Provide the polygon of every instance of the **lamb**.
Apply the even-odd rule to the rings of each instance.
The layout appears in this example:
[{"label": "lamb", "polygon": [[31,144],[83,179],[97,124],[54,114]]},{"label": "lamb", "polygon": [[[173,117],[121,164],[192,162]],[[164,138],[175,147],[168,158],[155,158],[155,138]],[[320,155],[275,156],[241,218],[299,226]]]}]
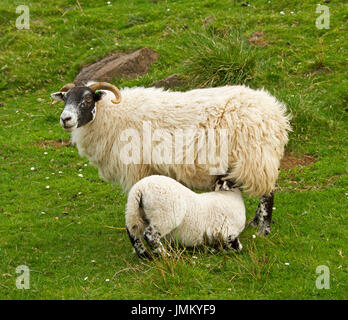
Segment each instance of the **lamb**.
[{"label": "lamb", "polygon": [[100,177],[106,181],[120,183],[126,193],[138,181],[147,176],[159,174],[171,177],[191,189],[208,190],[221,186],[225,180],[251,195],[261,196],[261,200],[251,225],[259,225],[258,234],[266,234],[270,233],[273,202],[273,194],[280,164],[288,138],[288,132],[291,128],[285,105],[278,101],[264,90],[254,90],[244,86],[229,86],[192,90],[185,92],[164,91],[163,89],[138,87],[119,90],[113,85],[104,82],[79,87],[69,84],[51,95],[55,100],[66,102],[60,118],[61,126],[72,135],[72,141],[76,146],[81,156],[85,156],[98,168]]},{"label": "lamb", "polygon": [[[226,247],[237,251],[243,249],[238,237],[245,227],[245,209],[243,200],[240,190],[236,188],[228,189],[230,191],[219,191],[197,194],[173,179],[165,176],[153,175],[142,179],[133,186],[129,192],[125,215],[126,227],[130,240],[139,258],[150,258],[155,254],[166,252],[160,239],[164,238],[170,242],[179,243],[186,247],[193,247],[205,244],[211,244],[219,241]],[[144,238],[153,254],[148,252],[141,238]],[[223,182],[225,187],[228,182]]]}]

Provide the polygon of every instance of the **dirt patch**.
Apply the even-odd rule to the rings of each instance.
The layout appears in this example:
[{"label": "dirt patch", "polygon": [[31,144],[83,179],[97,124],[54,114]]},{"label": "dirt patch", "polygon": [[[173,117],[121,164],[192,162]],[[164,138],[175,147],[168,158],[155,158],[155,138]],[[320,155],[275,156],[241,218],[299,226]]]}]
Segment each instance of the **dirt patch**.
[{"label": "dirt patch", "polygon": [[264,39],[264,32],[262,31],[256,31],[258,32],[254,32],[249,39],[248,38],[250,44],[254,46],[263,47],[268,46],[268,44]]},{"label": "dirt patch", "polygon": [[281,162],[281,169],[286,169],[284,170],[290,169],[296,167],[300,167],[307,166],[315,162],[317,157],[310,155],[296,156],[291,153],[285,153],[285,154]]},{"label": "dirt patch", "polygon": [[61,149],[62,147],[66,147],[71,146],[71,140],[65,140],[60,139],[56,140],[43,140],[37,144],[43,147],[52,147],[57,149]]},{"label": "dirt patch", "polygon": [[330,74],[332,72],[329,68],[325,67],[321,67],[316,70],[310,72],[306,74],[307,77],[311,77],[317,75],[326,74]]}]

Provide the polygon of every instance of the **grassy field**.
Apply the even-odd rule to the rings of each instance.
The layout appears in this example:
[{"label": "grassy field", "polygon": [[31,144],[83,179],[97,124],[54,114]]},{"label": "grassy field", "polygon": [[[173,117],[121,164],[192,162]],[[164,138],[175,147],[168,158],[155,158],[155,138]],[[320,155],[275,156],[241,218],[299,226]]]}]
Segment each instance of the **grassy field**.
[{"label": "grassy field", "polygon": [[[251,6],[242,6],[240,1],[165,1],[103,0],[10,1],[0,0],[0,7],[0,238],[0,298],[5,299],[348,299],[348,230],[347,125],[348,121],[347,38],[347,4],[333,0],[326,4],[330,9],[330,28],[318,30],[315,26],[317,1],[249,1]],[[72,81],[82,66],[117,51],[129,52],[147,46],[158,52],[159,58],[147,75],[134,79],[120,79],[114,82],[117,86],[151,86],[154,82],[176,72],[182,80],[181,90],[197,87],[244,83],[254,88],[264,87],[286,104],[293,117],[293,129],[287,149],[287,164],[282,168],[275,198],[274,223],[271,235],[253,238],[256,229],[246,228],[240,238],[244,248],[240,255],[209,250],[180,252],[171,259],[151,262],[139,261],[133,253],[125,231],[116,229],[124,226],[124,212],[126,197],[118,186],[101,181],[95,169],[79,156],[76,149],[68,145],[69,135],[61,129],[58,121],[63,105],[50,106],[50,93],[58,90],[62,84]],[[16,30],[16,6],[26,4],[30,9],[30,30]],[[30,267],[30,290],[16,289],[16,268],[19,264]],[[330,271],[330,289],[317,289],[316,284],[316,267],[326,265]],[[254,214],[259,199],[245,197],[248,219]]]}]

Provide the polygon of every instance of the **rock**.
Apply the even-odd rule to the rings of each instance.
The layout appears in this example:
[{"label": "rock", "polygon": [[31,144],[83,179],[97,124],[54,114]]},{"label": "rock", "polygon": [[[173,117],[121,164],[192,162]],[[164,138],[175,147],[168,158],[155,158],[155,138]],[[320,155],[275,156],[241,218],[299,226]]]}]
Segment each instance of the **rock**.
[{"label": "rock", "polygon": [[83,68],[73,82],[77,85],[82,85],[92,80],[97,81],[111,81],[117,78],[122,77],[130,78],[145,74],[148,70],[153,62],[157,60],[159,54],[148,48],[143,48],[129,54],[126,54],[122,52],[114,54],[88,66]]},{"label": "rock", "polygon": [[163,87],[167,88],[171,88],[177,86],[181,84],[181,82],[179,79],[177,74],[174,74],[160,80],[153,85],[157,88]]}]

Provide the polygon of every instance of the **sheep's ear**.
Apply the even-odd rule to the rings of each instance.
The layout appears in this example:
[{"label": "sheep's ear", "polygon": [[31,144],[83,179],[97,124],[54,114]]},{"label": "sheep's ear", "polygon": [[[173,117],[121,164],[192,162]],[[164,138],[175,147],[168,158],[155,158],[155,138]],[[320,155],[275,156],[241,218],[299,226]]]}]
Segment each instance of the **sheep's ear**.
[{"label": "sheep's ear", "polygon": [[51,94],[51,96],[54,100],[59,101],[63,101],[64,93],[62,92],[55,92]]},{"label": "sheep's ear", "polygon": [[105,91],[100,90],[96,90],[94,94],[94,101],[96,102],[102,99],[103,97],[106,93]]}]

